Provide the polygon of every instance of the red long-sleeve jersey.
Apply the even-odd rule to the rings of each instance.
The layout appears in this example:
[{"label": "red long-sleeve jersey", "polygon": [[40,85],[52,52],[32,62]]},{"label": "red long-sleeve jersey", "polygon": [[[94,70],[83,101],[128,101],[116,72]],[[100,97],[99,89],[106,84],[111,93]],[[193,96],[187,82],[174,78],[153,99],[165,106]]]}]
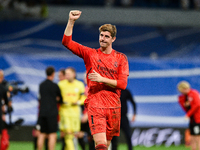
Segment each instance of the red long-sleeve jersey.
[{"label": "red long-sleeve jersey", "polygon": [[[184,111],[185,111],[187,116],[191,118],[190,120],[191,122],[195,121],[195,123],[200,123],[200,99],[199,92],[197,90],[191,89],[189,93],[186,95],[180,95],[179,98],[179,103]],[[185,106],[186,97],[190,104],[190,107],[189,108]]]},{"label": "red long-sleeve jersey", "polygon": [[[85,64],[87,76],[87,84],[89,88],[87,100],[86,98],[85,103],[86,107],[89,105],[93,107],[104,108],[116,108],[121,107],[120,98],[121,93],[121,89],[125,89],[127,85],[127,80],[129,73],[128,62],[127,57],[123,54],[118,52],[113,49],[111,53],[112,54],[104,54],[100,49],[95,49],[84,46],[72,40],[72,36],[68,36],[64,35],[63,37],[62,44],[75,54],[80,57],[83,58]],[[116,88],[113,88],[103,83],[100,83],[92,81],[88,79],[88,74],[93,72],[93,70],[94,70],[102,76],[107,78],[117,80],[121,80],[120,81]]]}]

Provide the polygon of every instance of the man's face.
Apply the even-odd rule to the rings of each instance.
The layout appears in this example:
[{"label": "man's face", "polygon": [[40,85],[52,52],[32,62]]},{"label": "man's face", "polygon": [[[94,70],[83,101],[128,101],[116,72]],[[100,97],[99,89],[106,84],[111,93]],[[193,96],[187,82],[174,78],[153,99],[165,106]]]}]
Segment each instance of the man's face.
[{"label": "man's face", "polygon": [[0,76],[0,83],[4,80],[4,76]]},{"label": "man's face", "polygon": [[52,77],[54,80],[55,76],[55,72],[52,73]]},{"label": "man's face", "polygon": [[112,42],[116,41],[115,40],[115,36],[113,39],[110,32],[106,31],[102,31],[101,33],[100,31],[99,39],[100,47],[105,48],[106,48],[112,44]]},{"label": "man's face", "polygon": [[65,74],[66,79],[71,82],[72,81],[75,79],[75,73],[70,69],[66,69]]},{"label": "man's face", "polygon": [[187,95],[189,93],[190,89],[183,89],[180,91],[183,95]]},{"label": "man's face", "polygon": [[0,71],[0,82],[1,84],[4,79],[4,75],[3,71]]},{"label": "man's face", "polygon": [[60,71],[58,74],[59,81],[66,79],[64,74]]}]

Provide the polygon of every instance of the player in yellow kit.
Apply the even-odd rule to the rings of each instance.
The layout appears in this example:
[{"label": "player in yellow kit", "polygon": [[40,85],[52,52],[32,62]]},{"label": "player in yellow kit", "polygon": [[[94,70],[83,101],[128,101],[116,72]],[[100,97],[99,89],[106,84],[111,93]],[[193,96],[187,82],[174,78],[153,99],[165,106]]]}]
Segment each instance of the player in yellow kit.
[{"label": "player in yellow kit", "polygon": [[74,135],[79,131],[80,131],[80,120],[81,114],[80,105],[83,104],[86,97],[84,94],[85,90],[84,83],[76,79],[76,72],[74,68],[70,67],[68,67],[65,71],[66,76],[66,80],[63,80],[58,83],[58,85],[61,91],[61,94],[63,98],[63,103],[60,107],[59,111],[60,119],[60,129],[63,135],[64,132],[65,142],[65,150],[75,150],[74,143],[73,141],[75,137]]}]

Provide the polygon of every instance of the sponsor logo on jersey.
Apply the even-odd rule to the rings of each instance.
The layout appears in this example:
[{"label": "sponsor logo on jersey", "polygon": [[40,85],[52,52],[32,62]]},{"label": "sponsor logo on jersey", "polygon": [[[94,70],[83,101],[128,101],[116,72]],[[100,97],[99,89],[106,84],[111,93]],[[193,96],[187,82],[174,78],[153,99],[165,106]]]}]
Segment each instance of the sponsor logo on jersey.
[{"label": "sponsor logo on jersey", "polygon": [[114,64],[114,67],[118,67],[118,63],[116,61]]}]

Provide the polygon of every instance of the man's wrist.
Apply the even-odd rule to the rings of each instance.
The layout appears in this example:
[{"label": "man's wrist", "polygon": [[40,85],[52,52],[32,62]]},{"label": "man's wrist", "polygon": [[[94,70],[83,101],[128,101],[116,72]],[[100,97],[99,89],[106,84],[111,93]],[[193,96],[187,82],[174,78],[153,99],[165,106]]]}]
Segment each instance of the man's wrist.
[{"label": "man's wrist", "polygon": [[69,19],[68,21],[69,25],[73,26],[75,22],[75,20]]},{"label": "man's wrist", "polygon": [[105,79],[106,81],[106,78],[102,77],[101,77],[100,83],[106,83]]}]

